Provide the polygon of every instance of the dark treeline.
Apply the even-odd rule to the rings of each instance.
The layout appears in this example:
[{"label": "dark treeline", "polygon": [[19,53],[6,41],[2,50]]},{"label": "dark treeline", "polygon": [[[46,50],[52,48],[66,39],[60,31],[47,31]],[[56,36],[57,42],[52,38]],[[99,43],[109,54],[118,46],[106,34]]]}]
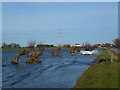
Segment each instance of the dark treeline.
[{"label": "dark treeline", "polygon": [[[73,45],[67,44],[62,45],[63,48],[67,48],[76,47],[91,48],[95,48],[104,47],[111,47],[120,48],[120,39],[118,38],[117,38],[113,40],[113,44],[108,43],[100,44],[96,44],[92,45],[88,42],[86,42],[81,45],[78,43]],[[21,45],[16,43],[12,43],[8,44],[4,42],[1,48],[28,48],[29,45],[25,47],[21,47]],[[34,47],[41,47],[45,46],[46,48],[49,47],[47,48],[52,47],[58,47],[54,45],[44,44],[36,44],[38,45],[34,45]],[[35,43],[36,42],[32,43],[35,44]],[[29,43],[28,42],[28,44],[29,44]]]}]

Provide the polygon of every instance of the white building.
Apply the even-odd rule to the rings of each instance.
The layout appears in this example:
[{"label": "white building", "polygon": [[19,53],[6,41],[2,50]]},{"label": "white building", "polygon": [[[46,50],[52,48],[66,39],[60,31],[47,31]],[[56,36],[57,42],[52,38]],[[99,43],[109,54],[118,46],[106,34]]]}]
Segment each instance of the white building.
[{"label": "white building", "polygon": [[74,45],[74,47],[80,47],[81,45],[77,43],[77,44]]}]

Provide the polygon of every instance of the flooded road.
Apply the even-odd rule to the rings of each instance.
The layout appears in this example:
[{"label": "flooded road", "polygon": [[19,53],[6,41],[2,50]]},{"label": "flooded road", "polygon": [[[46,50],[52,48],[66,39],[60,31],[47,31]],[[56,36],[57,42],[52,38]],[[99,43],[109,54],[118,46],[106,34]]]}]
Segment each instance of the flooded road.
[{"label": "flooded road", "polygon": [[19,50],[3,50],[2,55],[3,53],[2,58],[3,63],[2,67],[3,73],[2,78],[3,88],[72,88],[73,86],[77,81],[81,74],[83,74],[84,71],[87,70],[90,64],[102,51],[103,50],[97,50],[97,54],[95,55],[88,56],[80,55],[69,56],[69,49],[64,49],[62,52],[62,56],[59,57],[55,56],[51,56],[50,49],[46,49],[44,53],[40,58],[42,62],[43,63],[37,64],[26,64],[25,61],[28,60],[26,56],[22,56],[19,61],[19,63],[18,65],[14,65],[10,64],[13,57],[18,51]]}]

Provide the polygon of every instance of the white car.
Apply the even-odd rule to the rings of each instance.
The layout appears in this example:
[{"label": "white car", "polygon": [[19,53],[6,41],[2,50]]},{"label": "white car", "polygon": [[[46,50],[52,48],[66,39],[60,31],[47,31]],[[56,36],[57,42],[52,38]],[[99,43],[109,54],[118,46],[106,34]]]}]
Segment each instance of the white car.
[{"label": "white car", "polygon": [[94,51],[92,49],[88,48],[85,49],[80,52],[82,55],[93,55],[94,53]]}]

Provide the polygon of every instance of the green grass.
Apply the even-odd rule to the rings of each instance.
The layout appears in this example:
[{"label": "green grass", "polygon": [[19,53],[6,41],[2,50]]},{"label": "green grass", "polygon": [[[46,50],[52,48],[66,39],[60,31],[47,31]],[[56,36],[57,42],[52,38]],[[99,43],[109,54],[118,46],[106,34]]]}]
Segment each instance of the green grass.
[{"label": "green grass", "polygon": [[[103,62],[103,63],[96,65],[92,65],[87,69],[89,70],[86,70],[83,74],[78,80],[76,84],[75,84],[73,88],[118,88],[118,83],[119,85],[118,80],[118,63],[116,62]],[[98,62],[100,58],[110,59],[111,55],[109,54],[107,50],[103,51],[103,53],[97,57],[97,59],[93,62]]]}]

